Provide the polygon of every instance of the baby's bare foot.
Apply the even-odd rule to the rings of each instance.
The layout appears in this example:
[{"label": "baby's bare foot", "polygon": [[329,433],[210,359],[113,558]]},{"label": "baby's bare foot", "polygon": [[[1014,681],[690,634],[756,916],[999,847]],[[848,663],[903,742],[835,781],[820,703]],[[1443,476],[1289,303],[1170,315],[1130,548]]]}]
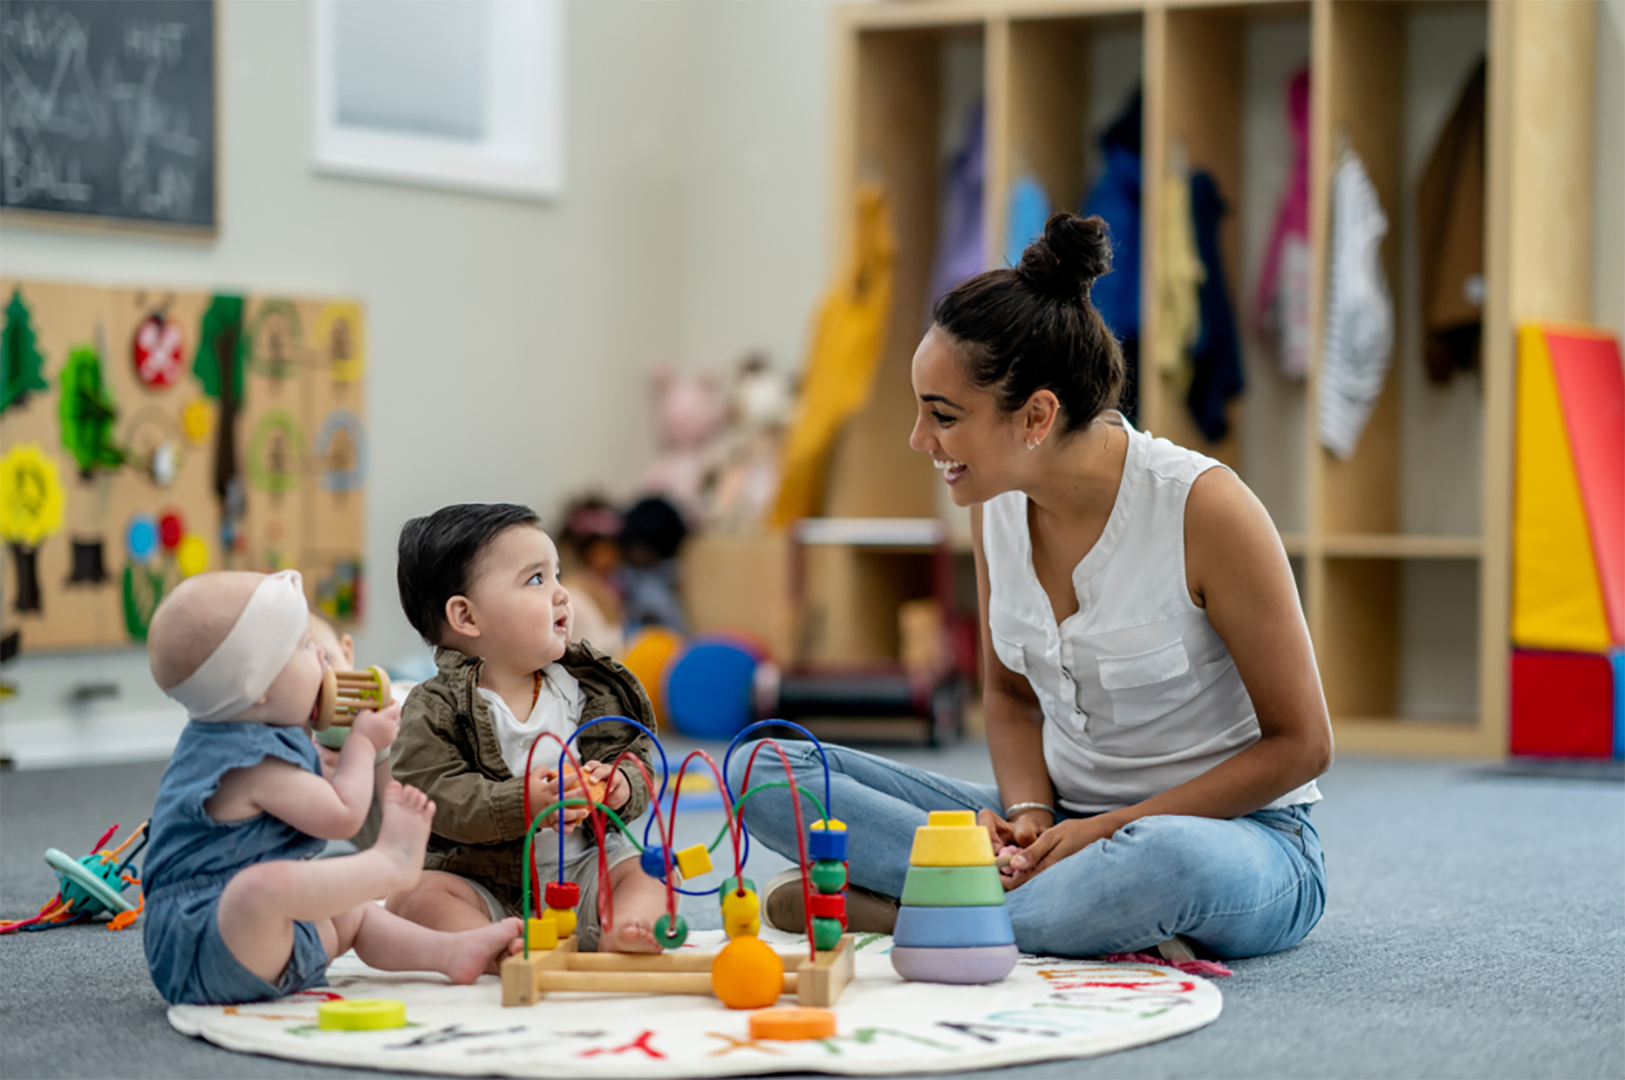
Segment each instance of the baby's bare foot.
[{"label": "baby's bare foot", "polygon": [[472,983],[483,973],[498,973],[497,966],[506,956],[516,954],[523,945],[519,937],[523,925],[519,918],[509,918],[486,927],[451,935],[449,946],[449,958],[444,972],[454,984]]},{"label": "baby's bare foot", "polygon": [[662,950],[655,937],[653,929],[649,921],[642,918],[632,917],[617,921],[612,931],[603,935],[601,947],[602,951],[628,953],[656,953]]},{"label": "baby's bare foot", "polygon": [[410,888],[417,882],[421,874],[435,806],[421,790],[391,781],[382,795],[382,819],[378,838],[372,850],[386,858],[397,875],[397,879],[389,884],[388,891]]}]

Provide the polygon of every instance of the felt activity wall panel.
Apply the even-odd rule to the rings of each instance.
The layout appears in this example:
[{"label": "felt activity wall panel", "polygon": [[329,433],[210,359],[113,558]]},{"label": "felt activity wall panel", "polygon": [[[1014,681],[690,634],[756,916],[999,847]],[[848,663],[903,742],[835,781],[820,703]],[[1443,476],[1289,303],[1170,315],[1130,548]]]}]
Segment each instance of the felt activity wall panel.
[{"label": "felt activity wall panel", "polygon": [[1625,645],[1625,375],[1618,340],[1609,334],[1554,328],[1545,332],[1582,504],[1595,558],[1612,643]]},{"label": "felt activity wall panel", "polygon": [[142,640],[158,601],[184,577],[208,569],[302,569],[311,600],[341,622],[359,618],[366,432],[364,426],[365,325],[361,309],[354,302],[0,281],[0,301],[5,303],[4,367],[0,371],[0,533],[5,533],[5,595],[0,631],[20,630],[24,650],[109,647]]},{"label": "felt activity wall panel", "polygon": [[1540,326],[1528,325],[1519,330],[1513,529],[1513,585],[1512,640],[1517,646],[1597,652],[1609,647],[1610,639],[1596,563],[1545,334]]}]

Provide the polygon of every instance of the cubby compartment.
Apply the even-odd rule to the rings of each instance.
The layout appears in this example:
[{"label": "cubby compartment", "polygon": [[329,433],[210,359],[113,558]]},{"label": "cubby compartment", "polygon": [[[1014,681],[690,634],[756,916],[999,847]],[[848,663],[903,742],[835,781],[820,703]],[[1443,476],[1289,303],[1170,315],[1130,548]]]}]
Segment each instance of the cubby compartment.
[{"label": "cubby compartment", "polygon": [[[1282,373],[1273,350],[1261,340],[1251,311],[1279,205],[1293,169],[1294,143],[1287,107],[1287,87],[1295,72],[1309,63],[1311,9],[1304,3],[1154,9],[1147,16],[1147,91],[1146,95],[1145,224],[1146,273],[1142,300],[1141,403],[1145,427],[1228,463],[1251,485],[1293,547],[1301,549],[1307,516],[1304,454],[1306,395],[1303,380]],[[1185,376],[1157,373],[1154,360],[1170,330],[1153,300],[1167,257],[1160,234],[1169,216],[1167,177],[1208,173],[1225,207],[1219,229],[1220,264],[1233,315],[1246,389],[1227,406],[1228,434],[1211,443],[1197,426],[1187,406]]]},{"label": "cubby compartment", "polygon": [[1324,602],[1338,611],[1338,617],[1322,624],[1316,643],[1324,690],[1341,748],[1365,749],[1383,747],[1469,753],[1475,740],[1480,691],[1478,562],[1472,559],[1444,558],[1337,557],[1324,560]]},{"label": "cubby compartment", "polygon": [[860,28],[844,39],[853,124],[848,152],[837,157],[840,169],[836,222],[848,231],[857,189],[864,185],[876,185],[885,196],[895,249],[891,310],[886,340],[868,405],[844,425],[830,462],[823,513],[830,517],[935,516],[937,478],[926,457],[911,450],[906,441],[916,412],[908,374],[911,358],[926,326],[931,278],[943,221],[943,181],[948,161],[964,136],[969,112],[985,100],[985,31],[981,20],[969,13],[963,20],[921,26]]},{"label": "cubby compartment", "polygon": [[1457,372],[1447,384],[1430,383],[1423,362],[1424,316],[1417,189],[1438,135],[1477,63],[1487,56],[1489,12],[1481,3],[1327,3],[1316,57],[1327,73],[1324,108],[1317,124],[1324,135],[1316,151],[1315,222],[1321,234],[1321,296],[1329,273],[1331,186],[1336,163],[1346,148],[1360,155],[1389,224],[1380,259],[1394,306],[1394,345],[1382,391],[1351,457],[1343,459],[1318,443],[1312,457],[1319,474],[1319,523],[1330,552],[1357,544],[1399,555],[1446,546],[1471,552],[1481,534],[1485,407],[1481,368]]}]

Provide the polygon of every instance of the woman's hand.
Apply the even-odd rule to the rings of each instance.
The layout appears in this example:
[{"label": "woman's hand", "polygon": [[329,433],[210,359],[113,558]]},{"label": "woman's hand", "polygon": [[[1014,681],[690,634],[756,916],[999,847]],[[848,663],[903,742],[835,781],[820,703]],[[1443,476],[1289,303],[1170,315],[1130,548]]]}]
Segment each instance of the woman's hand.
[{"label": "woman's hand", "polygon": [[1110,815],[1102,814],[1087,818],[1071,819],[1052,826],[1044,831],[1022,851],[1011,856],[1010,865],[1012,876],[1006,882],[1007,890],[1017,888],[1029,881],[1035,876],[1095,842],[1111,836],[1120,826]]},{"label": "woman's hand", "polygon": [[1026,849],[1054,822],[1045,811],[1030,809],[1017,814],[1014,821],[1008,821],[993,811],[984,809],[978,813],[978,824],[988,829],[995,852],[1004,847],[1012,845]]}]

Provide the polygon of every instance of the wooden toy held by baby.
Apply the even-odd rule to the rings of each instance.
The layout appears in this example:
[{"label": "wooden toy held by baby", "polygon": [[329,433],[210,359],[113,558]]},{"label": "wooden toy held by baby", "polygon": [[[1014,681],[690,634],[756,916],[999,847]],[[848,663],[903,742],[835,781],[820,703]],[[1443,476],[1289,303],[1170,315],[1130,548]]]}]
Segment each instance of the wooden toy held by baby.
[{"label": "wooden toy held by baby", "polygon": [[363,670],[347,671],[326,670],[318,700],[313,726],[321,743],[335,749],[342,745],[349,728],[360,711],[384,709],[392,702],[391,684],[387,675],[381,668],[374,666]]}]

